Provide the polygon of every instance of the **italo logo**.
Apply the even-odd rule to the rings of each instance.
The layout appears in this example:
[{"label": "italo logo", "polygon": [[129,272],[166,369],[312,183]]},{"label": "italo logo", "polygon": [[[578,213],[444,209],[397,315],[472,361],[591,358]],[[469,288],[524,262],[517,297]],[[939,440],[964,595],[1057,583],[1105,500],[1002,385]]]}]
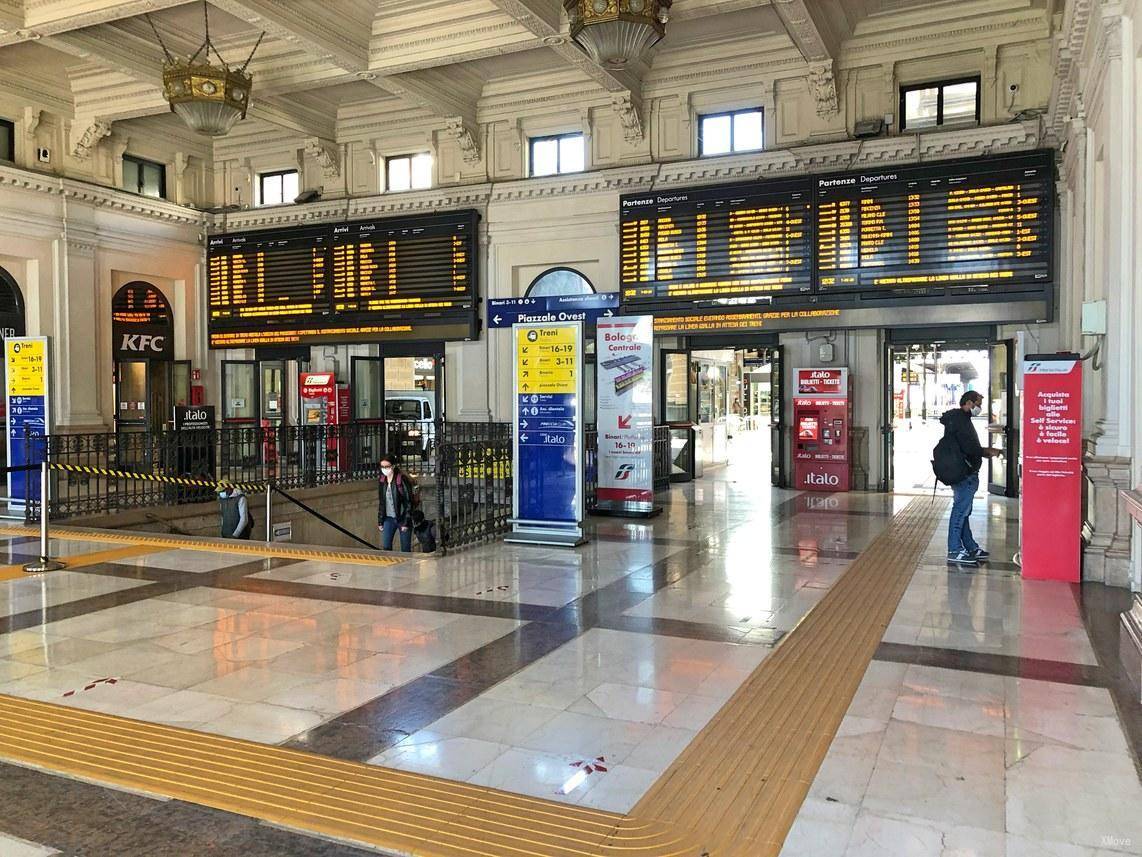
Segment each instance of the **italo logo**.
[{"label": "italo logo", "polygon": [[615,474],[615,480],[624,481],[629,479],[634,470],[634,464],[626,464],[620,465]]},{"label": "italo logo", "polygon": [[807,483],[811,485],[832,486],[838,486],[840,481],[838,476],[834,474],[819,473],[809,472],[806,478]]},{"label": "italo logo", "polygon": [[139,352],[153,351],[160,354],[165,348],[165,335],[123,334],[121,346],[121,350]]}]

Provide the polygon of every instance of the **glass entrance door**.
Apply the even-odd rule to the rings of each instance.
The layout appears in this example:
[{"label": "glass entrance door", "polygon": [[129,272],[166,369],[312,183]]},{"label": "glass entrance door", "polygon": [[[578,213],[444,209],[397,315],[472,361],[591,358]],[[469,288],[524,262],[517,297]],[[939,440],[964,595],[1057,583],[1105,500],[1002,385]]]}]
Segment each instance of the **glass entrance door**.
[{"label": "glass entrance door", "polygon": [[697,368],[692,366],[689,350],[662,350],[662,403],[661,412],[663,421],[668,427],[670,441],[671,481],[689,481],[696,477],[695,427],[698,414]]},{"label": "glass entrance door", "polygon": [[787,483],[785,475],[785,465],[784,372],[783,345],[769,348],[771,387],[770,400],[771,448],[771,484],[776,487],[785,487]]},{"label": "glass entrance door", "polygon": [[990,493],[1002,496],[1018,497],[1018,477],[1016,468],[1018,457],[1018,433],[1015,427],[1014,350],[1013,341],[1007,340],[994,343],[989,346],[990,377],[988,387],[988,445],[1001,453],[988,459],[988,489]]}]

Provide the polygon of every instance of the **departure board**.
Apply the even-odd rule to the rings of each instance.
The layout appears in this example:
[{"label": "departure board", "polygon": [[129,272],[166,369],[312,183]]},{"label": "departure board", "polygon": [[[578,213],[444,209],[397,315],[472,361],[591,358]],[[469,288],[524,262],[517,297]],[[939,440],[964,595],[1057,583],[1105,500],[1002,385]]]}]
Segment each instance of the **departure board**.
[{"label": "departure board", "polygon": [[242,347],[287,344],[378,341],[388,339],[466,339],[475,336],[477,322],[476,211],[213,236],[208,239],[209,331],[211,347]]},{"label": "departure board", "polygon": [[1041,300],[1053,288],[1054,161],[1050,150],[1014,155],[759,182],[750,184],[623,196],[620,201],[620,272],[622,301],[634,311],[719,312],[728,304],[783,307],[892,305],[926,298],[928,303],[954,302],[970,296],[986,300]]},{"label": "departure board", "polygon": [[621,239],[622,292],[624,301],[690,301],[706,299],[746,298],[777,293],[801,293],[810,291],[812,263],[811,194],[802,181],[788,187],[778,184],[641,196],[622,198]]}]

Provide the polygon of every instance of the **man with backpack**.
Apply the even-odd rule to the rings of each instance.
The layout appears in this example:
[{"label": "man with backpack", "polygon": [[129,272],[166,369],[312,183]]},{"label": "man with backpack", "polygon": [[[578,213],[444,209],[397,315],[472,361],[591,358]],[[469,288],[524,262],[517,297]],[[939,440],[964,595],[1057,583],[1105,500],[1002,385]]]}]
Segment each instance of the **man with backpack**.
[{"label": "man with backpack", "polygon": [[933,469],[937,479],[953,488],[953,504],[949,524],[947,560],[949,564],[965,567],[977,567],[989,558],[988,552],[979,546],[972,534],[969,521],[975,494],[979,486],[979,471],[984,457],[993,457],[999,450],[981,447],[972,419],[981,413],[983,398],[979,392],[969,390],[961,397],[959,406],[944,413],[940,419],[945,433],[933,451]]}]

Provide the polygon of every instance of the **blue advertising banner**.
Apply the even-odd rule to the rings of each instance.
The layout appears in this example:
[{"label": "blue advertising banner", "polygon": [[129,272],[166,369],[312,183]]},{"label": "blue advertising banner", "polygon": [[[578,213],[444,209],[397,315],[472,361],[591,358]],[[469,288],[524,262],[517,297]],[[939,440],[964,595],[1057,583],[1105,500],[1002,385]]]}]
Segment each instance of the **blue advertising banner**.
[{"label": "blue advertising banner", "polygon": [[582,543],[583,489],[582,420],[581,399],[582,321],[517,325],[512,329],[515,342],[515,446],[513,531],[507,541],[575,546]]},{"label": "blue advertising banner", "polygon": [[[31,464],[40,464],[44,458],[44,443],[42,439],[50,430],[50,417],[48,393],[48,341],[46,337],[13,337],[5,341],[7,432],[7,448],[9,465],[15,467]],[[34,473],[30,478],[24,473],[10,473],[8,479],[9,510],[22,511],[28,499],[36,500],[40,499],[40,477]]]},{"label": "blue advertising banner", "polygon": [[582,321],[589,329],[600,318],[614,317],[618,312],[620,297],[617,292],[592,294],[502,299],[487,299],[486,316],[488,329],[510,328],[517,324],[532,324],[550,322],[567,322]]}]

